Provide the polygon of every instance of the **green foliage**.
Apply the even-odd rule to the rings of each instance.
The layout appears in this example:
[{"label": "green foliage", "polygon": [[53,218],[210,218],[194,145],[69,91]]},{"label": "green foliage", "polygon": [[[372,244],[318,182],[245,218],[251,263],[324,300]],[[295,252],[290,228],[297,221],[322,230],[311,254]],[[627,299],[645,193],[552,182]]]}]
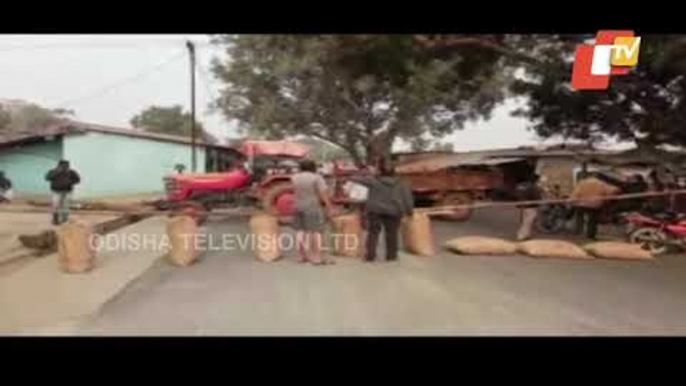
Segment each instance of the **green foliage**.
[{"label": "green foliage", "polygon": [[501,55],[476,45],[464,45],[451,50],[448,54],[431,46],[418,44],[414,35],[242,35],[218,37],[215,42],[225,46],[229,60],[225,62],[215,60],[212,71],[225,84],[216,105],[229,120],[237,120],[244,132],[272,139],[301,134],[325,139],[344,148],[357,160],[387,155],[394,141],[401,138],[413,141],[426,132],[437,138],[461,128],[466,121],[486,117],[504,97],[504,88],[510,73],[502,67]]},{"label": "green foliage", "polygon": [[[23,102],[17,102],[12,105],[3,107],[4,114],[0,113],[6,117],[0,119],[5,121],[4,130],[21,131],[39,130],[59,123],[65,121],[65,114],[66,110],[53,110],[42,107],[36,104]],[[7,122],[7,116],[11,118]],[[0,129],[2,129],[3,125],[0,125]]]},{"label": "green foliage", "polygon": [[[182,106],[177,105],[169,107],[151,106],[133,117],[130,121],[131,125],[137,128],[141,128],[150,132],[190,137],[192,133],[192,120],[190,112],[184,112]],[[201,123],[196,121],[196,128],[200,138],[204,138],[205,141],[212,143],[218,143],[217,139],[205,130]]]}]

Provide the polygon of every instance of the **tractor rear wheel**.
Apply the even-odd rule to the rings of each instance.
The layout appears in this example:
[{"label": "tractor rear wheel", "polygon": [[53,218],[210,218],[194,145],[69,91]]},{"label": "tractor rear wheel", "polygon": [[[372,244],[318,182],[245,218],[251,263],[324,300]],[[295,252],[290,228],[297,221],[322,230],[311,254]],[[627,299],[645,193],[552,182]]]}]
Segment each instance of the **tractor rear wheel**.
[{"label": "tractor rear wheel", "polygon": [[[467,193],[448,193],[435,204],[438,206],[466,205],[472,203],[472,197]],[[456,209],[450,214],[445,214],[437,215],[436,218],[447,221],[464,221],[470,218],[472,213],[472,208],[466,208],[464,209]]]},{"label": "tractor rear wheel", "polygon": [[262,199],[262,206],[265,211],[273,215],[285,216],[292,215],[294,210],[294,188],[292,183],[288,182],[280,182],[267,187]]}]

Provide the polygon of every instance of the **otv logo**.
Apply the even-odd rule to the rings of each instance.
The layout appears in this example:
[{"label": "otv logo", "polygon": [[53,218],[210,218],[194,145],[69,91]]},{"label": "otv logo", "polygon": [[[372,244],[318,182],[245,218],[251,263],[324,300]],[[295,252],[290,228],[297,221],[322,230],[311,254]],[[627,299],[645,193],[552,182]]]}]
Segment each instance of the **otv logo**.
[{"label": "otv logo", "polygon": [[634,31],[628,30],[606,30],[597,32],[595,44],[582,44],[577,46],[572,75],[572,88],[579,90],[599,90],[608,89],[611,75],[620,75],[627,74],[631,67],[637,66],[641,38],[634,36]]}]

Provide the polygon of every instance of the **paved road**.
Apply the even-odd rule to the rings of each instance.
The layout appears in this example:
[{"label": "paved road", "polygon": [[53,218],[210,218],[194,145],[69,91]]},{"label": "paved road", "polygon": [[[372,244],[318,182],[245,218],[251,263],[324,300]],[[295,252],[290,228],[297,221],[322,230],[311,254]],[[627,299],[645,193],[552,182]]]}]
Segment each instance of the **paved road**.
[{"label": "paved road", "polygon": [[[443,252],[430,259],[403,254],[397,263],[364,264],[357,260],[340,259],[336,266],[319,267],[298,265],[292,255],[277,263],[259,263],[243,253],[210,252],[199,264],[183,269],[170,267],[161,262],[106,306],[78,333],[105,335],[129,334],[158,335],[536,335],[564,334],[575,335],[686,334],[686,256],[669,256],[654,262],[586,261],[535,259],[520,256],[496,257],[456,256]],[[434,222],[434,229],[439,242],[447,237],[470,234],[490,234],[509,237],[516,225],[513,214],[482,212],[466,224]],[[245,225],[238,223],[209,224],[209,233],[245,232]]]}]

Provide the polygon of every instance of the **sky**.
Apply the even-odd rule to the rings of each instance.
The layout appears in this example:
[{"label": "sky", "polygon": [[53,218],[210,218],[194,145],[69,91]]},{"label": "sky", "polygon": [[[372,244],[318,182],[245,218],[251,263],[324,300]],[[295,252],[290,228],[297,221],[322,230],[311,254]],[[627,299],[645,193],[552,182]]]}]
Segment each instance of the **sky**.
[{"label": "sky", "polygon": [[[186,40],[195,41],[199,71],[196,80],[196,103],[197,117],[211,133],[220,138],[231,138],[239,136],[220,114],[210,113],[208,105],[218,94],[219,84],[208,69],[212,57],[223,54],[221,49],[209,44],[209,36],[205,35],[0,35],[0,98],[21,99],[51,108],[59,107],[73,109],[78,120],[128,128],[130,119],[143,109],[152,105],[167,106],[178,104],[190,111],[190,89],[189,60],[185,45]],[[527,120],[511,117],[509,112],[517,105],[510,101],[495,112],[491,120],[468,124],[464,129],[444,138],[441,142],[452,143],[456,151],[540,144],[534,134],[527,130]]]}]

